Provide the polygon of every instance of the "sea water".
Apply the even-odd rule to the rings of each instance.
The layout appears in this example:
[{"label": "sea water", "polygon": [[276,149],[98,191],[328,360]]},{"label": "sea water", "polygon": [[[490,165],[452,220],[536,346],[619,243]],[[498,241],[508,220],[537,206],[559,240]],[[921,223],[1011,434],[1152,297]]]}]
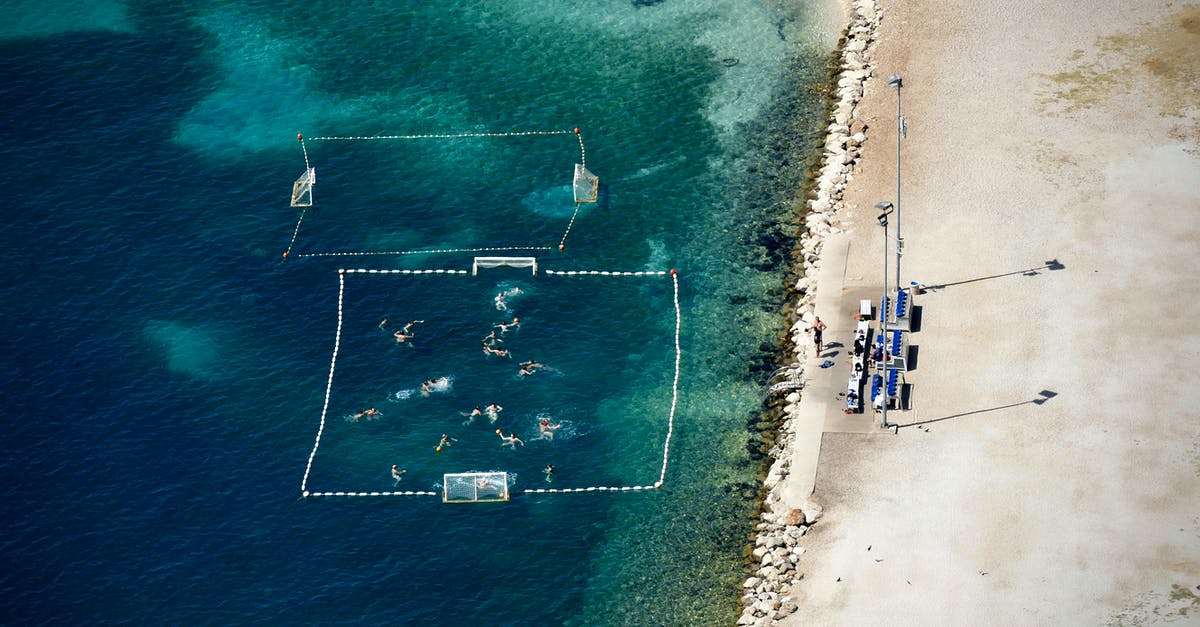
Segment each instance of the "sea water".
[{"label": "sea water", "polygon": [[[0,576],[7,622],[193,622],[455,624],[714,624],[734,620],[762,458],[746,425],[756,420],[781,323],[778,308],[798,189],[821,126],[825,50],[830,44],[817,6],[739,0],[427,2],[101,2],[78,6],[8,2],[0,58],[7,227],[3,231],[7,433],[1,438],[5,534]],[[280,258],[295,232],[295,252],[378,252],[526,245],[543,270],[678,271],[681,320],[678,403],[672,415],[675,314],[671,277],[558,277],[505,267],[470,275],[346,275],[336,368],[330,369],[339,318],[339,267],[469,269],[471,253]],[[444,472],[509,471],[514,499],[502,504],[443,505],[437,497],[301,498],[300,486],[323,412],[327,422],[308,477],[310,490],[391,491],[391,463],[407,469],[399,489],[437,492]],[[602,180],[600,202],[575,208],[568,185],[580,153],[575,134],[349,143],[305,141],[319,179],[301,229],[287,196],[306,162],[296,137],[574,131],[585,141],[587,165]],[[675,424],[661,490],[523,495],[523,489],[650,485],[660,478],[668,418]],[[511,358],[483,354],[484,336],[513,316],[522,324],[500,337]],[[463,415],[493,402],[504,406],[495,419]],[[411,342],[397,343],[392,332],[417,318]],[[493,297],[516,286],[522,292],[499,310]],[[495,430],[523,438],[524,446],[503,448]],[[530,358],[547,366],[525,378],[517,365]],[[552,439],[538,439],[543,417],[560,426]],[[445,376],[446,388],[422,395],[421,383]],[[456,439],[437,452],[442,433]],[[370,406],[380,415],[353,419]]]}]

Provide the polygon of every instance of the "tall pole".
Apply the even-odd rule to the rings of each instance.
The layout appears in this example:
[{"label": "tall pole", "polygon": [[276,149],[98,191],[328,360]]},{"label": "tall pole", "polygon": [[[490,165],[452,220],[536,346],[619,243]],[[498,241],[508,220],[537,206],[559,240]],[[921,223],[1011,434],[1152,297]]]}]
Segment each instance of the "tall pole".
[{"label": "tall pole", "polygon": [[887,79],[888,84],[896,90],[897,96],[897,125],[896,148],[896,184],[895,205],[897,228],[897,240],[896,255],[897,259],[896,290],[898,295],[901,284],[901,274],[900,270],[903,242],[901,230],[901,140],[904,124],[901,109],[902,76],[895,74]]},{"label": "tall pole", "polygon": [[887,300],[888,288],[888,218],[895,209],[893,203],[886,201],[881,201],[874,206],[881,212],[877,220],[884,230],[883,255],[883,274],[882,293],[879,312],[880,328],[880,344],[883,349],[880,362],[878,365],[882,382],[880,393],[883,397],[882,408],[882,421],[881,428],[886,429],[890,426],[887,418],[888,398],[887,380],[888,376],[887,361],[887,320],[889,307],[891,306]]},{"label": "tall pole", "polygon": [[887,429],[889,425],[887,415],[889,400],[887,394],[887,381],[888,375],[886,366],[888,353],[887,346],[887,311],[890,305],[886,299],[888,282],[887,219],[883,218],[882,223],[884,229],[883,264],[884,269],[883,284],[883,294],[880,308],[881,340],[884,351],[881,356],[881,370],[882,382],[880,393],[883,397],[882,408],[882,429]]}]

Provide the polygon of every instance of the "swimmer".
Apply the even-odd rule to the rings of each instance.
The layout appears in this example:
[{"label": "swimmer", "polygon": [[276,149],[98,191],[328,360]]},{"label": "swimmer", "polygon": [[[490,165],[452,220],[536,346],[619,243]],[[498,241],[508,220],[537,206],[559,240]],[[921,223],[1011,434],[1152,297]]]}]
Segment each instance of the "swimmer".
[{"label": "swimmer", "polygon": [[508,436],[504,436],[501,430],[497,428],[496,432],[502,441],[501,447],[510,446],[515,449],[518,444],[522,445],[526,444],[512,432]]},{"label": "swimmer", "polygon": [[545,482],[549,483],[553,481],[553,474],[554,470],[554,466],[549,463],[543,471],[545,478]]},{"label": "swimmer", "polygon": [[477,481],[477,487],[482,489],[486,489],[492,487],[491,483],[485,478],[479,478]]},{"label": "swimmer", "polygon": [[495,423],[498,418],[498,413],[504,409],[500,405],[493,403],[486,408],[486,412],[488,416],[491,423]]},{"label": "swimmer", "polygon": [[391,468],[391,475],[394,480],[394,487],[398,486],[401,481],[403,476],[408,471],[405,469],[398,469],[397,465],[393,464]]},{"label": "swimmer", "polygon": [[475,418],[482,414],[483,412],[478,405],[470,412],[468,413],[459,412],[464,416],[468,416],[468,420],[463,422],[464,425],[470,424],[474,422]]},{"label": "swimmer", "polygon": [[412,330],[415,325],[419,323],[423,323],[425,320],[412,320],[405,324],[401,332],[411,337],[409,338],[413,337]]},{"label": "swimmer", "polygon": [[365,416],[368,420],[376,418],[383,415],[375,409],[377,408],[372,407],[357,413],[354,415],[353,420],[356,421]]},{"label": "swimmer", "polygon": [[514,317],[511,323],[501,323],[493,326],[496,328],[500,329],[501,334],[505,334],[508,330],[519,327],[519,317]]},{"label": "swimmer", "polygon": [[494,343],[502,341],[496,335],[493,329],[488,335],[483,338],[483,343],[490,345],[494,345]]},{"label": "swimmer", "polygon": [[423,396],[427,396],[432,392],[444,392],[449,390],[449,379],[444,376],[426,381],[421,384],[421,393]]},{"label": "swimmer", "polygon": [[385,328],[388,322],[388,317],[384,316],[377,326],[381,329]]},{"label": "swimmer", "polygon": [[497,348],[484,342],[481,347],[486,355],[495,355],[501,357],[512,358],[507,349],[501,348]]},{"label": "swimmer", "polygon": [[549,440],[553,440],[555,430],[561,427],[561,424],[551,424],[548,418],[542,418],[539,423],[539,435],[537,439]]},{"label": "swimmer", "polygon": [[446,434],[442,434],[439,444],[435,447],[435,452],[439,452],[445,447],[449,447],[451,444],[451,442],[456,442],[458,439],[450,437]]},{"label": "swimmer", "polygon": [[539,368],[543,367],[543,365],[535,361],[531,360],[526,362],[521,362],[520,367],[519,376],[527,376],[531,375]]},{"label": "swimmer", "polygon": [[393,334],[398,344],[402,344],[415,337],[402,331],[397,331]]},{"label": "swimmer", "polygon": [[499,292],[494,299],[496,309],[502,311],[507,310],[507,306],[505,302],[506,292]]}]

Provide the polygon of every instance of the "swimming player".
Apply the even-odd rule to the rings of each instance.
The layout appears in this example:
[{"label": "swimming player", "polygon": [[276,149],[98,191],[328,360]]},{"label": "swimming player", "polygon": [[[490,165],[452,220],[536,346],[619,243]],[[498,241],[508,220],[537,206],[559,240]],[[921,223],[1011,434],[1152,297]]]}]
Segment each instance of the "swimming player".
[{"label": "swimming player", "polygon": [[464,425],[469,424],[474,422],[475,418],[484,413],[478,405],[469,413],[464,413],[460,412],[463,416],[468,416],[468,420],[463,422]]},{"label": "swimming player", "polygon": [[519,327],[519,317],[514,317],[511,323],[501,323],[493,326],[500,329],[501,334],[505,333],[509,330],[514,328]]},{"label": "swimming player", "polygon": [[403,476],[408,471],[405,469],[398,469],[397,465],[393,464],[391,468],[391,475],[394,480],[394,487],[399,485],[401,481]]},{"label": "swimming player", "polygon": [[501,357],[511,357],[507,349],[494,347],[486,342],[483,342],[482,348],[486,355],[495,355]]},{"label": "swimming player", "polygon": [[507,304],[506,306],[505,299],[506,293],[502,291],[503,292],[498,293],[494,299],[496,309],[502,311],[507,309]]},{"label": "swimming player", "polygon": [[423,396],[427,396],[432,392],[446,392],[449,388],[449,379],[444,376],[425,381],[421,385],[421,393]]},{"label": "swimming player", "polygon": [[381,330],[382,329],[387,325],[388,321],[388,317],[384,316],[386,317],[383,317],[378,326]]},{"label": "swimming player", "polygon": [[415,325],[416,324],[425,322],[423,320],[412,320],[405,324],[402,330],[402,332],[410,337],[413,337],[412,330]]},{"label": "swimming player", "polygon": [[378,412],[376,408],[372,407],[357,413],[353,418],[354,421],[358,421],[360,418],[365,417],[369,420],[383,415]]},{"label": "swimming player", "polygon": [[403,331],[397,331],[393,334],[397,342],[401,344],[406,342],[414,337],[413,335],[407,334]]},{"label": "swimming player", "polygon": [[554,468],[552,464],[548,464],[544,470],[545,480],[548,484],[553,481],[553,476]]},{"label": "swimming player", "polygon": [[519,376],[528,376],[533,374],[537,369],[542,367],[544,365],[532,360],[520,363],[520,367]]},{"label": "swimming player", "polygon": [[524,442],[513,433],[511,433],[507,436],[504,436],[501,430],[497,428],[496,432],[502,441],[501,447],[510,446],[515,449],[517,444],[524,445]]},{"label": "swimming player", "polygon": [[559,424],[551,424],[548,418],[542,418],[539,423],[539,434],[538,439],[553,440],[555,430],[562,426]]},{"label": "swimming player", "polygon": [[498,413],[504,409],[496,403],[492,403],[486,408],[486,412],[488,416],[491,423],[495,423],[498,418]]},{"label": "swimming player", "polygon": [[446,434],[442,434],[441,438],[439,443],[435,449],[436,452],[440,452],[444,447],[449,447],[451,444],[451,442],[456,442],[458,439],[450,437]]}]

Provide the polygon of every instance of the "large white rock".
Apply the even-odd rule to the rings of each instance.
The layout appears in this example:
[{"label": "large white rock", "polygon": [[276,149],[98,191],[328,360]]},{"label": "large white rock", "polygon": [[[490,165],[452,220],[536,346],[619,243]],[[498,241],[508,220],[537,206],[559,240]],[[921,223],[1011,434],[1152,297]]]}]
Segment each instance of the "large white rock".
[{"label": "large white rock", "polygon": [[801,506],[806,519],[810,525],[818,520],[823,512],[823,511],[820,505],[810,500],[806,500]]},{"label": "large white rock", "polygon": [[861,0],[855,4],[855,12],[860,16],[867,19],[873,19],[875,15],[876,7],[874,0]]}]

